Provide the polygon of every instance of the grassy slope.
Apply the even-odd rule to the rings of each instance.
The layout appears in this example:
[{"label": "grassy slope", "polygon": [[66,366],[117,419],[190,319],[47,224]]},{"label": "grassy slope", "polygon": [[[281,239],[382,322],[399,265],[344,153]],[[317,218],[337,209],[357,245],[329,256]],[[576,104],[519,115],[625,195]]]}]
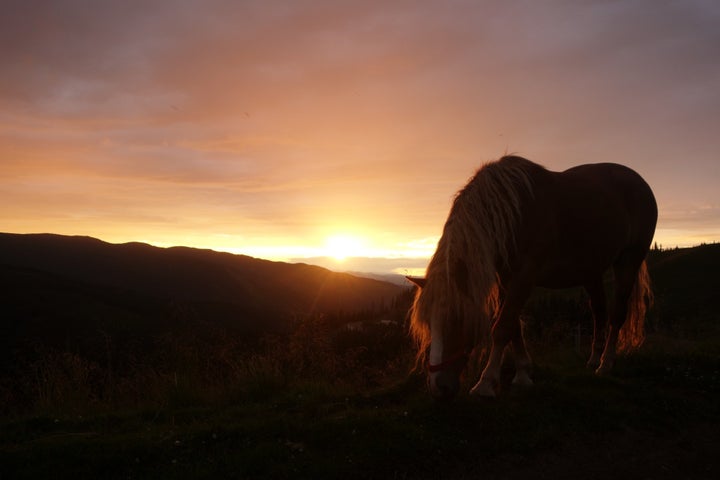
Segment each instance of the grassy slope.
[{"label": "grassy slope", "polygon": [[668,354],[649,351],[624,359],[613,378],[596,378],[583,369],[583,358],[570,350],[539,359],[535,388],[525,391],[504,390],[498,400],[477,402],[463,396],[450,406],[433,404],[415,377],[390,387],[363,395],[335,390],[317,385],[298,386],[236,405],[172,407],[142,411],[99,413],[89,416],[44,416],[11,420],[2,425],[0,437],[0,478],[207,478],[228,477],[251,478],[472,478],[481,474],[486,478],[519,478],[529,471],[537,478],[566,478],[578,474],[583,478],[606,478],[607,474],[639,475],[644,478],[716,478],[720,471],[720,361],[715,354]]}]

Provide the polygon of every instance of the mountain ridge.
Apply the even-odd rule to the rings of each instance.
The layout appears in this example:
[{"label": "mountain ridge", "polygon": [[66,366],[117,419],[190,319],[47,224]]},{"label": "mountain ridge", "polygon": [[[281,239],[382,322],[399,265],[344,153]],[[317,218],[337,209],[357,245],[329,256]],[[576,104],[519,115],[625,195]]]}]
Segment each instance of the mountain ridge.
[{"label": "mountain ridge", "polygon": [[195,306],[212,304],[232,307],[249,315],[277,319],[294,315],[330,314],[340,312],[351,313],[388,303],[404,289],[394,284],[332,271],[312,265],[277,262],[223,252],[185,247],[160,248],[139,242],[112,244],[92,237],[49,234],[18,234],[0,233],[0,264],[3,268],[6,284],[12,285],[12,269],[24,269],[27,282],[30,277],[42,283],[40,277],[55,276],[60,284],[64,281],[152,298],[158,301],[183,303]]}]

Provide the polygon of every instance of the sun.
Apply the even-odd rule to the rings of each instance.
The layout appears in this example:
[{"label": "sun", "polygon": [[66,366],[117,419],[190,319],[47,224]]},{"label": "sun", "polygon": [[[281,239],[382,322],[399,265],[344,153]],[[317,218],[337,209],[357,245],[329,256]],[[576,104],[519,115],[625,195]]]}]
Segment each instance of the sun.
[{"label": "sun", "polygon": [[339,262],[343,262],[350,257],[359,255],[363,247],[363,240],[357,237],[346,235],[332,235],[334,236],[327,237],[325,241],[324,251],[327,256]]}]

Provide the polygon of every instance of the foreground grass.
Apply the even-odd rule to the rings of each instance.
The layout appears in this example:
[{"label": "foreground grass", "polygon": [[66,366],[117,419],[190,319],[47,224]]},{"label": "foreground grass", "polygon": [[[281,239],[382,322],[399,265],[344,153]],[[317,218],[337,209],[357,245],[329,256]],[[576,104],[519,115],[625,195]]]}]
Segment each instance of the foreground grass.
[{"label": "foreground grass", "polygon": [[647,351],[622,360],[611,378],[596,378],[583,368],[583,358],[570,350],[538,358],[534,388],[520,391],[505,387],[496,401],[478,401],[462,396],[450,405],[437,405],[425,394],[422,378],[410,377],[371,392],[348,392],[316,382],[276,391],[231,405],[196,405],[67,415],[57,414],[5,419],[0,427],[0,478],[477,478],[520,478],[531,474],[536,478],[607,478],[608,474],[646,478],[720,478],[720,359],[711,353],[662,353]]}]

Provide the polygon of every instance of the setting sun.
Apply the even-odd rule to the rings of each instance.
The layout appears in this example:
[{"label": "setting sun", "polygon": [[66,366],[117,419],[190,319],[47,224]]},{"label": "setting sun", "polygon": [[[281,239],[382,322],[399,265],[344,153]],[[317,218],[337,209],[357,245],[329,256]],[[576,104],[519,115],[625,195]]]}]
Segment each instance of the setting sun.
[{"label": "setting sun", "polygon": [[346,235],[334,235],[326,238],[324,250],[325,250],[327,256],[332,258],[341,263],[349,257],[360,255],[364,244],[363,240],[357,237]]}]

